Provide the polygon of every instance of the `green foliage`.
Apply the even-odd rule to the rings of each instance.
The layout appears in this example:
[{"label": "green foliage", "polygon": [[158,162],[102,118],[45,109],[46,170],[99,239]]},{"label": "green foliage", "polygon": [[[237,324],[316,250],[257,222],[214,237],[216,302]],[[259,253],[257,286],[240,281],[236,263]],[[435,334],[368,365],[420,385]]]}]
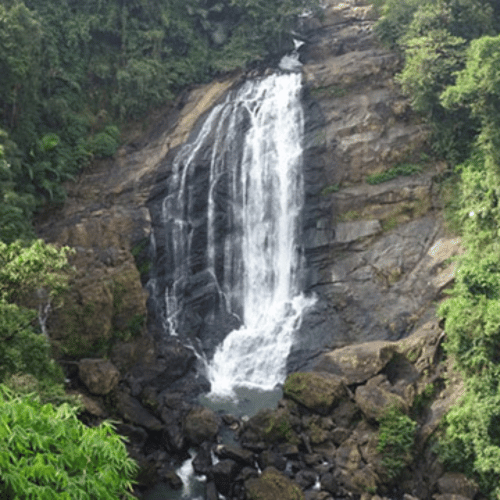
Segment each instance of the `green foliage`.
[{"label": "green foliage", "polygon": [[382,15],[375,27],[377,34],[384,43],[393,48],[396,48],[398,40],[403,37],[406,32],[408,26],[413,18],[413,16],[422,2],[418,0],[386,0],[382,8]]},{"label": "green foliage", "polygon": [[27,245],[17,241],[8,245],[0,241],[0,298],[10,302],[31,302],[41,290],[45,290],[48,297],[56,298],[65,289],[67,282],[67,275],[62,272],[68,269],[67,256],[71,251],[67,246],[59,249],[40,240],[36,240]]},{"label": "green foliage", "polygon": [[451,83],[453,73],[459,69],[462,61],[462,52],[465,41],[458,37],[453,36],[446,30],[437,28],[426,32],[425,34],[408,40],[405,44],[405,51],[406,61],[405,66],[398,79],[402,85],[403,91],[411,96],[411,101],[413,109],[430,117],[438,111],[434,108],[439,107],[439,96],[446,86]]},{"label": "green foliage", "polygon": [[432,382],[426,385],[421,393],[416,395],[412,407],[412,415],[419,415],[427,407],[432,403],[433,397],[435,393],[435,386]]},{"label": "green foliage", "polygon": [[405,466],[411,459],[411,452],[414,444],[415,434],[417,424],[413,421],[398,408],[394,406],[388,409],[384,415],[380,418],[379,437],[377,451],[382,454],[382,465],[386,468],[388,477],[392,479],[396,478]]},{"label": "green foliage", "polygon": [[76,417],[77,409],[65,403],[56,409],[50,404],[43,405],[33,396],[15,396],[4,386],[0,384],[0,497],[7,499],[80,499],[111,500],[133,497],[130,493],[136,465],[128,456],[124,445],[109,422],[102,423],[99,427],[87,428]]},{"label": "green foliage", "polygon": [[493,371],[484,371],[481,376],[474,376],[467,381],[467,389],[460,403],[454,406],[446,416],[444,421],[446,432],[439,445],[440,458],[447,467],[476,477],[483,492],[489,493],[490,498],[495,499],[500,496],[500,487],[498,481],[500,470],[500,392],[498,383],[500,374],[497,369]]},{"label": "green foliage", "polygon": [[458,75],[455,85],[448,87],[443,93],[441,98],[445,106],[450,107],[459,105],[468,107],[474,115],[481,119],[483,127],[493,127],[498,128],[500,121],[498,113],[500,102],[500,37],[485,36],[472,41],[467,52],[466,66]]},{"label": "green foliage", "polygon": [[132,118],[141,118],[151,107],[163,104],[187,85],[206,81],[219,71],[228,71],[243,67],[256,60],[270,59],[292,45],[291,29],[300,13],[317,5],[317,0],[222,0],[214,2],[205,0],[154,2],[111,0],[107,2],[88,0],[12,0],[0,6],[0,146],[7,131],[13,146],[0,151],[0,231],[0,239],[9,243],[18,237],[29,238],[34,236],[30,224],[33,212],[48,203],[62,203],[65,198],[64,182],[70,180],[95,157],[109,157],[114,155],[119,144],[119,135],[115,123]]},{"label": "green foliage", "polygon": [[479,125],[477,117],[472,115],[467,107],[448,106],[441,98],[442,92],[447,92],[447,88],[455,83],[456,73],[464,68],[468,44],[472,41],[494,34],[500,23],[500,10],[496,4],[487,0],[426,0],[422,1],[406,0],[401,1],[387,0],[382,10],[382,16],[377,24],[376,29],[382,41],[401,50],[405,58],[404,67],[398,78],[404,91],[409,95],[414,109],[422,115],[429,125],[433,150],[437,155],[455,163],[463,162],[471,152],[471,148],[478,133]]},{"label": "green foliage", "polygon": [[117,126],[107,126],[103,131],[97,134],[89,140],[89,146],[88,146],[90,153],[97,157],[110,157],[114,155],[119,145],[120,132]]},{"label": "green foliage", "polygon": [[324,196],[337,192],[340,190],[340,186],[337,182],[336,184],[333,184],[325,186],[321,191],[321,195]]},{"label": "green foliage", "polygon": [[498,383],[500,372],[500,267],[497,260],[500,247],[500,210],[498,204],[500,193],[500,146],[498,136],[500,121],[498,114],[500,87],[499,57],[500,37],[485,36],[471,42],[467,55],[465,67],[459,72],[454,85],[447,88],[441,96],[445,108],[469,109],[481,126],[472,154],[458,169],[461,175],[460,194],[456,218],[460,221],[467,253],[460,258],[460,265],[451,297],[439,308],[439,314],[446,319],[447,350],[454,358],[466,381],[466,391],[461,404],[454,407],[446,417],[445,433],[440,448],[442,460],[450,467],[475,476],[484,491],[496,499],[500,493],[498,482],[500,455],[500,392]]},{"label": "green foliage", "polygon": [[410,163],[401,163],[385,171],[380,173],[372,174],[366,177],[366,182],[369,184],[374,185],[389,181],[399,176],[407,176],[412,175],[416,173],[421,172],[422,168],[421,166],[416,164]]},{"label": "green foliage", "polygon": [[9,141],[7,133],[0,129],[0,241],[11,242],[17,239],[28,239],[35,236],[30,222],[35,205],[35,201],[33,195],[20,193],[16,190],[15,175],[15,170],[10,162],[8,151],[14,149],[13,144]]},{"label": "green foliage", "polygon": [[51,379],[62,382],[62,373],[60,369],[50,357],[50,345],[45,336],[35,333],[34,324],[37,316],[35,311],[20,307],[14,304],[7,303],[4,299],[0,299],[0,381],[5,380],[8,376],[18,373],[29,373],[40,379]]},{"label": "green foliage", "polygon": [[[28,373],[48,384],[58,383],[62,381],[62,373],[59,367],[50,357],[50,345],[46,337],[36,332],[37,319],[52,303],[56,305],[59,294],[65,289],[67,277],[63,272],[67,267],[67,255],[70,249],[64,248],[59,250],[38,240],[27,246],[17,242],[7,245],[0,241],[0,381],[18,373]],[[34,308],[39,308],[38,313]]]}]

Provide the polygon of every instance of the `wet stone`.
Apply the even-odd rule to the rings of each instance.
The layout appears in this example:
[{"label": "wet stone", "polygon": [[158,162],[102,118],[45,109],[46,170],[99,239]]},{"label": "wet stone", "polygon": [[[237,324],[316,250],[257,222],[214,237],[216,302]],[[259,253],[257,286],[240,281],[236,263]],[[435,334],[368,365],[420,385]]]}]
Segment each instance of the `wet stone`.
[{"label": "wet stone", "polygon": [[259,455],[258,460],[259,467],[263,470],[268,467],[274,467],[280,471],[284,471],[287,463],[286,458],[270,450],[265,450]]},{"label": "wet stone", "polygon": [[231,459],[246,465],[253,466],[254,462],[255,462],[254,455],[251,451],[245,450],[236,446],[230,445],[218,445],[215,450],[215,454],[219,457],[223,459]]},{"label": "wet stone", "polygon": [[238,464],[234,461],[229,459],[222,460],[214,465],[209,469],[208,476],[212,478],[215,483],[217,489],[221,494],[226,495],[230,492],[231,486],[236,475],[239,469]]},{"label": "wet stone", "polygon": [[316,482],[317,478],[317,474],[313,471],[301,470],[295,476],[295,481],[302,489],[307,489],[313,486]]}]

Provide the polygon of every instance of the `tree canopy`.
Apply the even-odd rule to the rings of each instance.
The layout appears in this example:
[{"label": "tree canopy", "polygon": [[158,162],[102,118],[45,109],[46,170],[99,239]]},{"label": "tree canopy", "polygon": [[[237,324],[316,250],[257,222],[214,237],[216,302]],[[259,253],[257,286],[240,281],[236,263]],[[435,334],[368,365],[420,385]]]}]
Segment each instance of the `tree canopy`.
[{"label": "tree canopy", "polygon": [[230,71],[260,60],[267,60],[292,47],[291,31],[299,13],[318,4],[316,0],[158,0],[151,2],[139,0],[7,0],[0,4],[0,168],[0,239],[10,242],[17,237],[33,237],[29,222],[34,211],[47,203],[61,203],[66,195],[61,183],[71,179],[94,158],[112,156],[120,142],[119,126],[126,120],[143,117],[148,109],[166,102],[187,85],[206,81],[221,71]]}]

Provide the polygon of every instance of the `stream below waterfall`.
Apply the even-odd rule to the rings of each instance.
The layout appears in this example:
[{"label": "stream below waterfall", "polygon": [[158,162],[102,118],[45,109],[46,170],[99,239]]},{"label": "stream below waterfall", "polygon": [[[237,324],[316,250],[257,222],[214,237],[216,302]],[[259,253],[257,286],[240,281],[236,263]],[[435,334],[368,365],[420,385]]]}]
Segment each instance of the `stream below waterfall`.
[{"label": "stream below waterfall", "polygon": [[[211,391],[204,399],[209,406],[211,401],[220,408],[230,409],[234,401],[248,402],[239,412],[254,414],[260,407],[271,406],[281,393],[277,388],[286,378],[286,361],[304,310],[314,304],[314,299],[305,297],[301,292],[303,264],[301,217],[304,195],[302,139],[304,131],[304,116],[301,104],[301,73],[277,73],[266,77],[247,81],[238,89],[229,93],[224,102],[215,106],[193,136],[176,154],[165,197],[162,201],[160,221],[154,233],[157,274],[150,283],[166,336],[176,336],[196,351],[201,369],[210,383]],[[255,409],[250,400],[262,400]]]}]

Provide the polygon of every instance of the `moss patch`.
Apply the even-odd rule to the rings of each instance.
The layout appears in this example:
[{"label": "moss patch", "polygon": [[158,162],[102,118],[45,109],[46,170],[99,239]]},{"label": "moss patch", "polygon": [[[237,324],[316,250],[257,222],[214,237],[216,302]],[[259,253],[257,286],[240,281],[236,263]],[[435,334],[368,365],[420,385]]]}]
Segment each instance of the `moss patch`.
[{"label": "moss patch", "polygon": [[318,413],[325,415],[345,396],[346,392],[344,384],[341,378],[329,374],[311,373],[299,373],[290,374],[286,380],[283,389],[284,395],[289,398]]},{"label": "moss patch", "polygon": [[285,476],[274,469],[269,468],[265,470],[261,477],[246,481],[245,486],[246,496],[247,500],[304,500],[304,494],[298,485]]}]

